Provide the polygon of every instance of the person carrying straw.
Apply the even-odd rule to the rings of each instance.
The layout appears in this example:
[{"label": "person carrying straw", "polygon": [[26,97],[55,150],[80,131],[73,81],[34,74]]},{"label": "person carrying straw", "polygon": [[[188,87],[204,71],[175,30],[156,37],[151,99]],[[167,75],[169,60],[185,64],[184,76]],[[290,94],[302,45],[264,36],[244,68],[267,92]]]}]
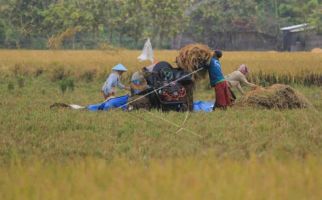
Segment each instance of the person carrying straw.
[{"label": "person carrying straw", "polygon": [[227,106],[231,106],[232,104],[231,100],[232,96],[228,87],[228,85],[226,81],[222,72],[221,65],[220,61],[219,60],[222,56],[222,52],[219,50],[215,50],[214,53],[213,57],[211,59],[210,64],[208,70],[210,82],[211,87],[213,87],[215,92],[215,103],[214,110],[215,108],[219,108],[225,110],[226,110]]}]

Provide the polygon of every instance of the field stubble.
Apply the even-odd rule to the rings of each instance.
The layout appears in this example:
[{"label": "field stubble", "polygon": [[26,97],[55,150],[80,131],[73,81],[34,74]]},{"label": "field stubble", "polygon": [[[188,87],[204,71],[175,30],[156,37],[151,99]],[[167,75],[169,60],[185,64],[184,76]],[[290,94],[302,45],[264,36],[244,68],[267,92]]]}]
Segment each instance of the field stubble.
[{"label": "field stubble", "polygon": [[[242,108],[230,109],[226,112],[200,113],[191,113],[185,125],[186,128],[200,134],[202,139],[185,131],[175,132],[179,129],[155,118],[145,111],[139,111],[130,113],[117,111],[95,113],[83,111],[61,110],[49,110],[49,105],[55,102],[74,103],[84,105],[100,102],[102,98],[99,90],[106,74],[114,64],[121,62],[134,71],[143,65],[135,61],[139,51],[102,52],[90,51],[0,51],[1,78],[0,85],[0,124],[1,128],[0,153],[0,199],[103,199],[108,196],[112,199],[283,199],[320,199],[322,183],[321,165],[322,145],[322,87],[304,87],[300,85],[294,85],[296,89],[303,93],[312,103],[315,108],[299,110],[266,110],[250,108]],[[296,53],[297,54],[281,53],[231,52],[224,55],[223,64],[226,74],[243,62],[251,67],[252,72],[299,73],[304,70],[322,73],[322,54]],[[208,100],[213,99],[213,91],[206,86],[206,81],[201,81],[198,85],[195,99]],[[152,110],[153,115],[157,115],[180,125],[186,117],[181,113],[160,113]],[[74,79],[75,83],[73,90],[60,91],[61,80],[66,77]],[[168,51],[156,51],[157,59],[172,61],[176,52]],[[83,73],[96,69],[95,76],[90,75],[80,78]],[[53,76],[62,73],[52,71],[59,68],[63,70],[63,78]]]}]

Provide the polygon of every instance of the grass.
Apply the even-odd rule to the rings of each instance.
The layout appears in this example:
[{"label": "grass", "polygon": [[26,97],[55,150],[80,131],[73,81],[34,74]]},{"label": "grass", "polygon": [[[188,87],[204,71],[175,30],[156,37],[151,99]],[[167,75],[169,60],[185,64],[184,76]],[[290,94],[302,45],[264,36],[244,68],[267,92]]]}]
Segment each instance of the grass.
[{"label": "grass", "polygon": [[[186,114],[173,112],[165,113],[140,111],[128,113],[115,110],[110,112],[96,112],[65,110],[50,110],[49,106],[55,102],[61,102],[85,105],[101,102],[102,97],[99,91],[103,80],[99,75],[106,73],[113,64],[121,61],[132,69],[141,65],[134,60],[140,52],[132,51],[120,51],[111,56],[109,52],[87,51],[6,51],[2,50],[0,54],[0,108],[0,199],[190,199],[320,199],[322,183],[321,165],[322,147],[322,87],[305,87],[301,85],[292,85],[311,101],[315,108],[300,110],[265,110],[250,108],[234,108],[224,112],[220,111],[211,113],[191,113],[185,125],[187,129],[197,133],[203,137],[196,136],[186,131],[177,132],[178,128],[159,119],[159,116],[181,126]],[[223,61],[228,72],[240,63],[249,62],[253,71],[262,70],[268,73],[273,69],[276,74],[283,73],[282,65],[292,73],[297,71],[313,69],[320,73],[322,69],[321,54],[303,53],[290,54],[286,53],[228,52]],[[64,70],[64,77],[73,78],[73,90],[67,90],[63,94],[60,89],[61,80],[52,79],[53,73],[51,67],[56,69],[60,67]],[[211,100],[214,92],[208,88],[206,80],[198,84],[195,100]],[[171,60],[176,53],[168,51],[156,51],[158,58]],[[88,71],[97,70],[94,77]],[[86,72],[85,78],[79,78]]]},{"label": "grass", "polygon": [[[320,88],[305,88],[297,87],[314,103],[314,109],[281,111],[273,110],[255,110],[251,108],[240,108],[232,109],[226,112],[202,113],[191,113],[185,126],[189,129],[203,136],[203,138],[196,137],[188,132],[175,133],[178,128],[159,120],[158,115],[177,124],[181,124],[186,116],[181,113],[159,113],[153,110],[153,114],[140,111],[130,113],[117,111],[107,112],[95,112],[64,110],[49,110],[49,106],[55,102],[62,102],[86,105],[100,102],[102,98],[98,90],[99,82],[90,84],[86,83],[76,84],[74,91],[62,94],[59,89],[59,83],[46,82],[45,78],[26,80],[25,88],[17,88],[13,91],[7,89],[5,84],[1,85],[1,97],[2,101],[1,124],[2,145],[0,146],[1,156],[11,156],[10,152],[15,152],[22,156],[37,155],[44,157],[51,157],[63,158],[71,156],[96,156],[107,159],[121,155],[129,158],[140,159],[144,157],[151,158],[157,158],[177,156],[186,156],[211,151],[219,155],[237,158],[247,158],[250,153],[281,155],[302,156],[309,153],[319,154],[321,150],[320,145],[322,128],[320,124],[322,105],[321,100],[322,94]],[[200,89],[195,99],[211,100],[213,95],[212,90]],[[285,138],[280,140],[275,138]]]},{"label": "grass", "polygon": [[98,159],[86,159],[64,163],[43,163],[39,161],[27,164],[17,163],[9,168],[0,169],[1,176],[0,185],[1,190],[0,199],[121,199],[241,199],[313,199],[319,200],[322,194],[321,187],[322,183],[321,160],[314,158],[307,158],[305,162],[294,160],[281,161],[272,158],[261,160],[254,158],[244,161],[222,160],[211,157],[195,158],[186,158],[159,160],[147,163],[141,162],[129,162],[123,159],[117,159],[110,162]]}]

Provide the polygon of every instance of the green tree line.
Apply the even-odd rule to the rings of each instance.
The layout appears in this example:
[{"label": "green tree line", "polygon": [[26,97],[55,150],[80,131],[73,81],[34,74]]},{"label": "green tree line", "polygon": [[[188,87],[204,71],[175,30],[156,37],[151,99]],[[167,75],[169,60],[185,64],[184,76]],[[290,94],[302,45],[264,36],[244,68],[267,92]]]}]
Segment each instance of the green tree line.
[{"label": "green tree line", "polygon": [[302,23],[308,23],[313,26],[317,32],[322,33],[322,11],[321,0],[161,0],[41,0],[0,0],[0,48],[35,48],[39,49],[54,48],[102,48],[112,46],[131,48],[139,48],[147,37],[151,37],[154,45],[159,48],[169,48],[174,39],[180,34],[187,33],[200,42],[216,33],[251,31],[268,34],[275,37],[279,37],[279,27]]}]

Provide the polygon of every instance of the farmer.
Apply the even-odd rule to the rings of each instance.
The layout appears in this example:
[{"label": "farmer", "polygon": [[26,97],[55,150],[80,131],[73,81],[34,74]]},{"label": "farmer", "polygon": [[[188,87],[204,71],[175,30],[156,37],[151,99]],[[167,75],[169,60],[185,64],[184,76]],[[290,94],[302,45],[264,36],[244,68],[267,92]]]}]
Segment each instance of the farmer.
[{"label": "farmer", "polygon": [[210,85],[214,88],[215,92],[215,104],[214,109],[217,108],[224,109],[224,111],[227,107],[232,105],[231,100],[232,97],[226,81],[222,72],[221,65],[219,60],[222,56],[222,52],[218,50],[216,50],[210,62],[210,64],[208,70],[210,82]]},{"label": "farmer", "polygon": [[130,88],[123,85],[120,81],[120,77],[123,73],[127,71],[126,66],[125,68],[122,64],[118,64],[112,68],[112,73],[109,75],[102,88],[102,92],[105,100],[106,100],[111,97],[115,96],[115,87],[117,86],[121,89],[131,90],[130,89]]},{"label": "farmer", "polygon": [[133,74],[131,78],[131,93],[132,95],[136,95],[148,88],[148,86],[146,80],[145,80],[143,72],[139,71],[138,71],[134,73]]},{"label": "farmer", "polygon": [[239,66],[237,70],[231,73],[226,76],[225,75],[225,79],[229,82],[228,83],[231,88],[235,87],[239,90],[241,94],[244,94],[244,92],[241,86],[241,82],[242,83],[252,88],[254,88],[258,87],[258,86],[247,81],[246,77],[249,71],[248,70],[247,66],[244,64],[243,64]]}]

